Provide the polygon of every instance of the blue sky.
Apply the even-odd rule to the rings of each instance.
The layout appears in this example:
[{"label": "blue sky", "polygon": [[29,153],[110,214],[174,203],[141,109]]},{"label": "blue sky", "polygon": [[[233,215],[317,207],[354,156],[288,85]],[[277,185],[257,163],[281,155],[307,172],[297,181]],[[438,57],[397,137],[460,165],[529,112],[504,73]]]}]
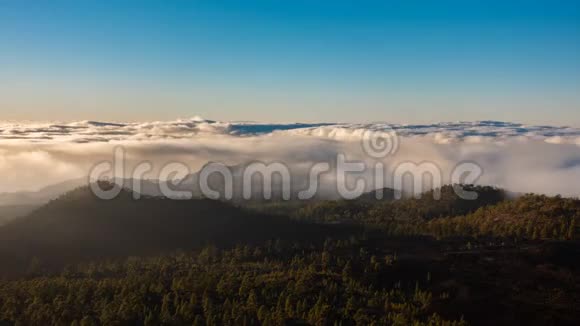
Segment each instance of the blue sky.
[{"label": "blue sky", "polygon": [[59,120],[161,120],[198,115],[219,120],[398,122],[421,122],[463,120],[500,120],[580,126],[580,1],[250,1],[0,1],[0,119]]}]

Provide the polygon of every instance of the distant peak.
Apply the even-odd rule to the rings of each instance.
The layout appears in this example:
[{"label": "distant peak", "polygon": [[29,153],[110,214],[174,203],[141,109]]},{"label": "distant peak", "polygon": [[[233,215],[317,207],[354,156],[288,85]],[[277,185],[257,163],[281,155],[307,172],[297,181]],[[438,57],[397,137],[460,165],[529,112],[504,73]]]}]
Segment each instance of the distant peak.
[{"label": "distant peak", "polygon": [[126,124],[116,123],[105,122],[93,121],[86,121],[84,122],[88,125],[99,127],[104,127],[108,126],[115,127],[124,127],[125,125]]},{"label": "distant peak", "polygon": [[190,120],[196,122],[208,122],[209,120],[203,118],[203,117],[196,115],[197,116],[193,116]]}]

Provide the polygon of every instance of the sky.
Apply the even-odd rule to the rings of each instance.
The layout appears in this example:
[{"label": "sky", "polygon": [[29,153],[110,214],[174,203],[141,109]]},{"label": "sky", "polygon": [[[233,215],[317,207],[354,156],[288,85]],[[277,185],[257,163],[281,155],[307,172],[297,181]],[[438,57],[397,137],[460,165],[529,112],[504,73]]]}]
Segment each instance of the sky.
[{"label": "sky", "polygon": [[496,120],[540,124],[580,126],[580,1],[471,1],[315,1],[179,1],[44,1],[0,0],[0,120],[79,120],[124,121],[164,120],[197,116],[215,120],[372,122],[417,123],[448,121]]}]

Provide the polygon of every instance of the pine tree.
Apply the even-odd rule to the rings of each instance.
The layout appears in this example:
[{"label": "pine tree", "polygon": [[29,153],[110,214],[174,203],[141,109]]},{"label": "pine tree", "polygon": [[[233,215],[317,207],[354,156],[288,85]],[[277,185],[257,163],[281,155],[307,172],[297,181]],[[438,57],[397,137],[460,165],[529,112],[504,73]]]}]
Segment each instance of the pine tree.
[{"label": "pine tree", "polygon": [[567,235],[567,239],[572,240],[576,239],[575,238],[576,232],[576,219],[574,218],[572,218],[570,224]]}]

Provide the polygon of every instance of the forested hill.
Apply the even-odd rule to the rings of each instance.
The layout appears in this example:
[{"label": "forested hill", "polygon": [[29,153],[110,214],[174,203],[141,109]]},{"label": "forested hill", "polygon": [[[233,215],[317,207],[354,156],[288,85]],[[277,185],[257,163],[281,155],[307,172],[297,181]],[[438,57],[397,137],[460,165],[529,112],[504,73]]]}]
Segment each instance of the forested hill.
[{"label": "forested hill", "polygon": [[527,194],[516,199],[504,201],[496,205],[483,207],[472,213],[462,216],[433,220],[425,224],[424,231],[438,237],[453,236],[491,236],[524,239],[536,239],[570,240],[577,239],[580,217],[580,200],[576,199],[531,194]]},{"label": "forested hill", "polygon": [[405,196],[403,199],[395,200],[392,195],[394,191],[386,188],[382,192],[390,194],[382,200],[374,200],[374,192],[364,195],[360,198],[354,200],[324,201],[307,204],[299,210],[295,216],[301,219],[333,221],[338,219],[351,220],[367,224],[378,224],[396,221],[430,220],[434,218],[456,216],[473,212],[482,207],[493,205],[508,199],[508,195],[504,190],[487,186],[462,185],[464,191],[469,191],[477,194],[477,199],[473,200],[462,199],[451,185],[446,185],[437,190],[441,194],[437,198],[433,190],[424,193],[418,198]]},{"label": "forested hill", "polygon": [[[488,187],[469,187],[480,194],[478,200],[469,201],[459,198],[450,186],[441,188],[441,200],[435,200],[431,191],[419,198],[372,200],[372,194],[350,201],[269,202],[261,209],[206,199],[175,200],[147,196],[135,201],[132,191],[124,191],[112,201],[99,200],[85,187],[68,193],[42,207],[30,215],[0,227],[0,325],[361,325],[577,325],[580,315],[577,302],[580,295],[578,254],[577,227],[580,217],[580,200],[531,194],[509,199],[504,190]],[[268,214],[271,208],[279,214]]]},{"label": "forested hill", "polygon": [[28,216],[17,220],[0,228],[0,257],[3,261],[5,272],[11,264],[21,268],[29,263],[33,258],[58,264],[71,262],[91,258],[151,254],[180,249],[192,249],[208,244],[227,246],[237,243],[258,243],[271,239],[291,237],[308,238],[317,238],[324,234],[327,226],[299,223],[288,218],[251,213],[227,203],[206,199],[184,200],[171,200],[153,197],[146,197],[135,201],[132,192],[123,190],[117,198],[109,201],[97,199],[87,186],[70,192],[49,203]]},{"label": "forested hill", "polygon": [[4,263],[4,271],[26,269],[33,258],[56,265],[102,257],[122,257],[132,255],[153,254],[179,249],[187,250],[210,244],[226,247],[239,243],[256,243],[276,239],[292,239],[296,240],[323,239],[328,236],[347,237],[368,227],[381,230],[390,235],[419,235],[439,238],[454,237],[504,237],[512,239],[545,239],[568,240],[577,238],[580,221],[580,200],[527,194],[511,200],[503,190],[490,187],[469,186],[467,190],[478,192],[478,200],[465,200],[456,195],[452,185],[441,188],[441,199],[435,199],[431,190],[419,198],[393,199],[392,195],[382,200],[371,200],[371,194],[355,200],[301,202],[288,204],[287,215],[269,214],[269,208],[258,211],[237,207],[229,203],[206,199],[184,200],[170,200],[157,197],[144,197],[135,201],[132,191],[124,190],[115,200],[106,201],[97,199],[87,186],[74,190],[47,204],[26,217],[19,219],[0,228],[0,257]]},{"label": "forested hill", "polygon": [[427,235],[439,238],[452,236],[469,237],[489,236],[494,237],[506,237],[520,239],[540,239],[569,240],[578,238],[580,222],[580,199],[530,194],[513,197],[503,190],[491,187],[469,186],[464,190],[474,191],[479,195],[476,200],[461,199],[455,192],[452,186],[445,186],[440,189],[441,195],[440,199],[435,199],[433,191],[426,192],[419,198],[409,198],[398,200],[369,201],[368,198],[361,200],[326,201],[307,204],[297,211],[295,217],[299,219],[332,222],[348,222],[383,228],[390,234],[399,235]]}]

